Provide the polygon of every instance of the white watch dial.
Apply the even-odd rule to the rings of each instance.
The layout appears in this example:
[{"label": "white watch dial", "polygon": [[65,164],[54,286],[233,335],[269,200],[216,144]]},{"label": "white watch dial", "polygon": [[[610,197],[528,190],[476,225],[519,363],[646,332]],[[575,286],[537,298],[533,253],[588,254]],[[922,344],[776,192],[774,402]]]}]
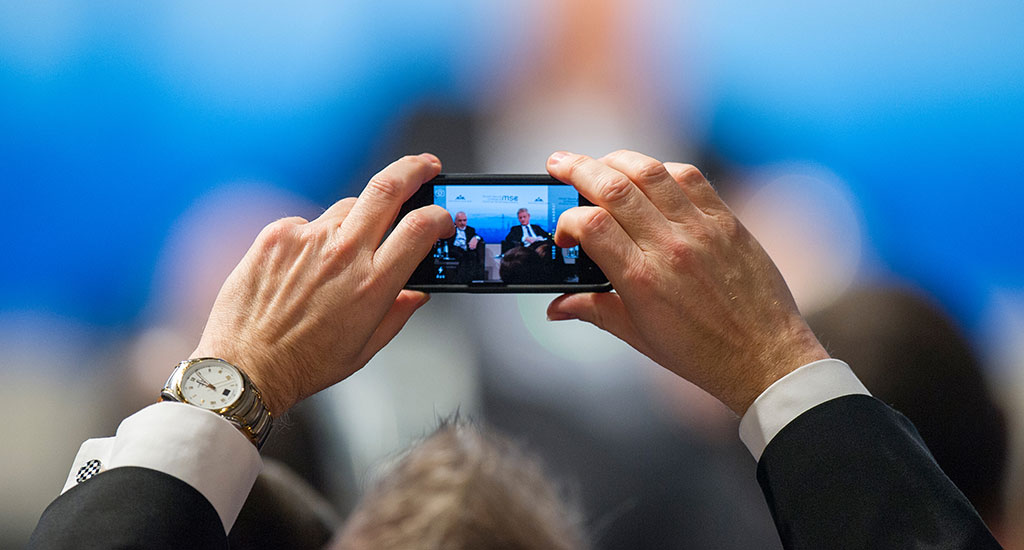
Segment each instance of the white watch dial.
[{"label": "white watch dial", "polygon": [[243,385],[240,374],[237,370],[230,366],[220,362],[209,362],[203,361],[191,366],[184,374],[180,385],[180,389],[183,399],[193,405],[208,409],[215,410],[230,406],[241,396]]}]

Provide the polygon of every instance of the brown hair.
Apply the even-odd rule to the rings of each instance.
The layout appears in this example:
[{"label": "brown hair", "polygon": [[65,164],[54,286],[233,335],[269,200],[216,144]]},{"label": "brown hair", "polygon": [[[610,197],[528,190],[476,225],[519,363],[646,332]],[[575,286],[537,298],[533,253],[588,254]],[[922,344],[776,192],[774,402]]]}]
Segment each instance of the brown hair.
[{"label": "brown hair", "polygon": [[333,548],[342,550],[385,549],[433,549],[454,550],[483,548],[517,550],[574,550],[586,547],[578,515],[546,476],[539,461],[507,438],[454,418],[444,421],[435,432],[411,448],[367,495],[352,514]]}]

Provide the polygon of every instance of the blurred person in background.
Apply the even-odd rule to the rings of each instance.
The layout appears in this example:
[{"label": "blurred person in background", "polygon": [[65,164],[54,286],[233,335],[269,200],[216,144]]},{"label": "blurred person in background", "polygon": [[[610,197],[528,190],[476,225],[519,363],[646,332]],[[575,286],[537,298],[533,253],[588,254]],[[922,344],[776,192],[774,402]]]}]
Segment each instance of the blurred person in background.
[{"label": "blurred person in background", "polygon": [[[673,375],[660,376],[647,357],[585,325],[551,326],[541,322],[547,299],[541,296],[489,297],[476,314],[480,341],[484,412],[490,423],[530,444],[561,479],[571,480],[579,492],[597,549],[717,548],[731,550],[766,550],[779,545],[767,507],[750,471],[749,453],[735,438],[732,414],[721,404]],[[685,74],[689,86],[701,79],[689,69],[693,61],[683,54],[669,62],[660,58],[674,37],[687,35],[687,22],[674,22],[669,33],[654,32],[666,6],[617,0],[562,0],[545,4],[543,22],[533,28],[530,44],[517,54],[510,79],[495,88],[471,128],[479,138],[469,142],[478,171],[498,173],[530,173],[554,148],[599,154],[631,143],[658,158],[703,159],[705,124],[691,109],[693,87],[673,88],[673,74]],[[687,395],[662,398],[667,387],[689,387]],[[679,11],[691,16],[689,4]]]},{"label": "blurred person in background", "polygon": [[499,274],[502,281],[509,284],[540,283],[552,284],[564,282],[568,276],[561,250],[557,246],[552,254],[552,241],[546,239],[535,241],[529,245],[516,247],[505,252],[502,256],[499,268]]},{"label": "blurred person in background", "polygon": [[384,475],[366,496],[340,532],[333,548],[341,550],[386,549],[459,549],[494,548],[550,550],[576,550],[588,547],[581,513],[570,499],[551,482],[538,458],[529,454],[518,444],[494,431],[456,419],[445,420],[434,433],[413,445]]},{"label": "blurred person in background", "polygon": [[[616,293],[563,295],[549,304],[549,320],[582,319],[618,336],[666,368],[700,386],[742,416],[740,436],[758,462],[758,477],[786,548],[904,547],[939,539],[952,548],[999,548],[972,507],[935,464],[910,422],[870,396],[844,363],[829,358],[798,312],[783,280],[766,255],[693,166],[661,163],[637,153],[621,151],[599,159],[559,152],[552,155],[547,166],[552,175],[575,186],[597,206],[571,209],[560,217],[558,245],[583,245],[614,284]],[[116,437],[83,443],[62,494],[45,512],[32,539],[35,547],[117,546],[142,541],[153,546],[221,547],[259,468],[259,450],[277,418],[297,402],[353,374],[396,335],[428,296],[400,289],[423,254],[454,231],[449,214],[434,205],[418,209],[401,220],[388,238],[381,241],[403,201],[441,169],[437,158],[426,154],[397,161],[371,180],[359,199],[340,200],[311,223],[293,216],[268,225],[224,284],[192,360],[182,361],[163,390],[164,402],[149,406],[122,422]],[[438,514],[486,513],[485,509],[465,507],[466,490],[438,504]],[[221,410],[199,401],[199,396],[222,401],[240,386],[243,398]],[[373,503],[403,500],[369,499],[368,517],[381,517]],[[384,527],[399,528],[406,516],[399,511]],[[426,475],[443,474],[443,468],[430,467]]]},{"label": "blurred person in background", "polygon": [[999,539],[1009,546],[1004,523],[1004,485],[1007,462],[1008,434],[1003,412],[995,401],[979,361],[959,328],[935,303],[919,292],[900,288],[867,287],[853,289],[829,306],[808,317],[808,323],[831,355],[844,358],[873,395],[907,416],[912,421],[940,467],[972,503]]}]

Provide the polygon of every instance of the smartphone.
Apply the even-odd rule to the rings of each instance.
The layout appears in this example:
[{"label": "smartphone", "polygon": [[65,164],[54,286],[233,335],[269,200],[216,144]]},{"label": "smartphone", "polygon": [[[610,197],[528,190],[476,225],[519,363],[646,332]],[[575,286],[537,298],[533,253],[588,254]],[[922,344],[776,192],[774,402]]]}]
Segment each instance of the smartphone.
[{"label": "smartphone", "polygon": [[546,175],[442,174],[421,186],[417,193],[403,205],[398,219],[417,208],[435,203],[449,211],[456,226],[456,235],[437,241],[431,251],[420,263],[405,288],[431,292],[510,293],[553,293],[610,291],[611,286],[606,277],[580,246],[560,248],[553,241],[559,216],[571,207],[592,205],[572,187]]}]

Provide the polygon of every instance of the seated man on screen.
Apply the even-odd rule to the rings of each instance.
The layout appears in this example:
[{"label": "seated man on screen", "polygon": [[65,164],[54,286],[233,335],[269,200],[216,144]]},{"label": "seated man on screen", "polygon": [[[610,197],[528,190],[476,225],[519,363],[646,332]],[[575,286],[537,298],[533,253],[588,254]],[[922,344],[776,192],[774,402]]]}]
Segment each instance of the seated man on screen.
[{"label": "seated man on screen", "polygon": [[[784,546],[790,549],[853,548],[1000,548],[971,504],[939,468],[909,420],[870,395],[845,363],[830,357],[803,318],[774,263],[695,167],[660,161],[626,150],[597,159],[558,151],[548,159],[548,172],[577,189],[595,205],[570,209],[561,215],[555,240],[559,247],[582,246],[612,282],[615,292],[567,294],[552,300],[546,312],[551,321],[581,320],[613,333],[666,369],[706,390],[740,416],[739,435],[757,462],[756,475]],[[411,211],[387,234],[404,201],[440,171],[440,161],[431,154],[398,160],[372,179],[359,197],[339,200],[314,221],[293,217],[268,224],[224,284],[192,358],[175,368],[158,402],[123,420],[115,437],[84,442],[61,495],[44,511],[31,540],[30,548],[222,548],[262,463],[258,452],[275,420],[299,401],[351,376],[388,343],[429,296],[402,287],[436,241],[454,234],[451,216],[435,204]],[[557,523],[550,526],[554,543],[513,544],[503,534],[539,532],[544,524],[498,501],[484,507],[483,492],[529,489],[525,476],[513,475],[504,490],[486,481],[425,506],[400,507],[412,478],[422,480],[427,494],[441,481],[496,466],[493,460],[449,460],[445,450],[436,462],[406,462],[408,476],[382,484],[367,513],[356,512],[339,548],[581,548]],[[476,539],[437,543],[438,526],[481,518],[505,525],[473,528]],[[237,417],[217,408],[222,399],[237,399]]]},{"label": "seated man on screen", "polygon": [[502,244],[502,253],[506,252],[511,249],[520,246],[528,246],[536,241],[542,240],[550,238],[550,234],[536,224],[530,224],[530,214],[527,208],[520,208],[517,212],[517,217],[521,225],[511,227]]},{"label": "seated man on screen", "polygon": [[444,240],[449,246],[449,253],[458,260],[459,265],[456,275],[457,282],[466,282],[484,279],[485,243],[472,226],[468,226],[468,217],[465,212],[459,211],[454,215],[455,234],[451,237]]}]

